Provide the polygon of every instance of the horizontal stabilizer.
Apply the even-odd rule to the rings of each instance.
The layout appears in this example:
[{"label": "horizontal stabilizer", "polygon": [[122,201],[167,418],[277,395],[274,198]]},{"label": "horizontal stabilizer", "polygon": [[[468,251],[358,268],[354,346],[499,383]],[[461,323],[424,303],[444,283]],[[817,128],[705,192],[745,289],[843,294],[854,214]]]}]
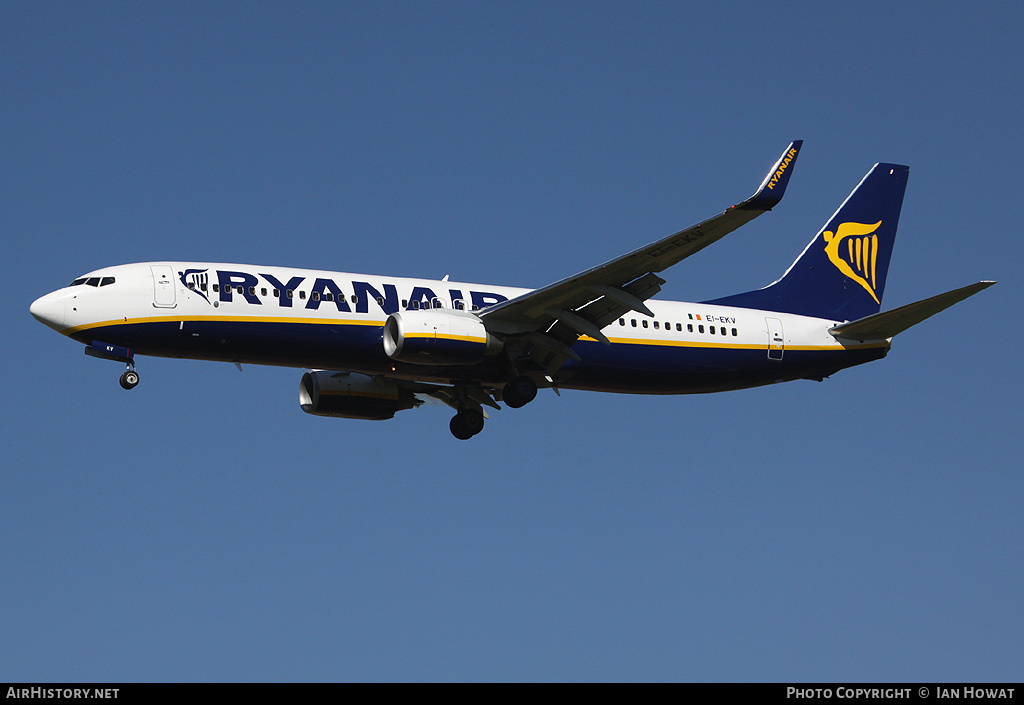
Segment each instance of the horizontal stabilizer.
[{"label": "horizontal stabilizer", "polygon": [[983,281],[888,311],[875,314],[830,328],[829,332],[834,336],[852,340],[875,340],[888,339],[984,289],[996,283],[995,281]]}]

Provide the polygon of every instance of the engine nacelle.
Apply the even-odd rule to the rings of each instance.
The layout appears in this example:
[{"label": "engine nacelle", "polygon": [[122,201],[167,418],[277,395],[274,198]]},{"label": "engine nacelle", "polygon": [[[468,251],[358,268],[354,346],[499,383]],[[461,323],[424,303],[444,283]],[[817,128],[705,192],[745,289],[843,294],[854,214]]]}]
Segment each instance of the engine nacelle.
[{"label": "engine nacelle", "polygon": [[473,365],[482,361],[484,357],[494,355],[501,351],[503,343],[488,332],[480,318],[472,313],[455,309],[426,309],[398,312],[390,315],[384,325],[383,342],[385,353],[394,360],[421,365]]},{"label": "engine nacelle", "polygon": [[392,418],[397,411],[412,408],[418,405],[418,401],[410,390],[400,388],[392,380],[380,379],[357,373],[325,371],[311,371],[303,374],[300,385],[299,403],[304,412],[316,415],[371,420],[384,420]]}]

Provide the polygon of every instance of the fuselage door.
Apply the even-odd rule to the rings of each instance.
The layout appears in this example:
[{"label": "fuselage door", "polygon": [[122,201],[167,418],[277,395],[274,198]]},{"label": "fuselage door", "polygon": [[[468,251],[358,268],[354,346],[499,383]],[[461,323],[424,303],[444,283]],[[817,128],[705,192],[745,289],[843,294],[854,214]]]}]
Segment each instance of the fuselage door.
[{"label": "fuselage door", "polygon": [[151,268],[154,284],[154,306],[161,308],[174,308],[176,304],[175,301],[175,283],[173,270],[171,266],[167,265],[153,265]]},{"label": "fuselage door", "polygon": [[784,351],[784,341],[782,324],[780,319],[774,318],[766,318],[767,328],[769,341],[768,344],[768,359],[775,360],[782,360]]}]

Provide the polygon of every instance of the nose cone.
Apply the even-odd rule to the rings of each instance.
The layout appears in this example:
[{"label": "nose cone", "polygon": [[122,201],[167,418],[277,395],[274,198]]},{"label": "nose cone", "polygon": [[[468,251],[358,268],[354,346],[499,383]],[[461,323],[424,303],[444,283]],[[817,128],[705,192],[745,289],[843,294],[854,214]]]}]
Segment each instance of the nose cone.
[{"label": "nose cone", "polygon": [[66,300],[63,294],[54,292],[41,297],[32,303],[30,307],[31,314],[39,321],[45,325],[59,331],[64,328],[66,316]]}]

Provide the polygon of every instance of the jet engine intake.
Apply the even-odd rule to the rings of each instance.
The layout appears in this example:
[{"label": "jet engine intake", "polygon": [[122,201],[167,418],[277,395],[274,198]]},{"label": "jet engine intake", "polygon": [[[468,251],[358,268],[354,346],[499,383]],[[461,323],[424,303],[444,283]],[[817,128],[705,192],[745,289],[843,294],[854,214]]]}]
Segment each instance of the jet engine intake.
[{"label": "jet engine intake", "polygon": [[397,312],[390,315],[385,324],[383,334],[384,351],[392,360],[423,365],[477,365],[486,357],[495,355],[501,351],[503,342],[487,331],[482,320],[473,313],[454,309],[426,309]]}]

